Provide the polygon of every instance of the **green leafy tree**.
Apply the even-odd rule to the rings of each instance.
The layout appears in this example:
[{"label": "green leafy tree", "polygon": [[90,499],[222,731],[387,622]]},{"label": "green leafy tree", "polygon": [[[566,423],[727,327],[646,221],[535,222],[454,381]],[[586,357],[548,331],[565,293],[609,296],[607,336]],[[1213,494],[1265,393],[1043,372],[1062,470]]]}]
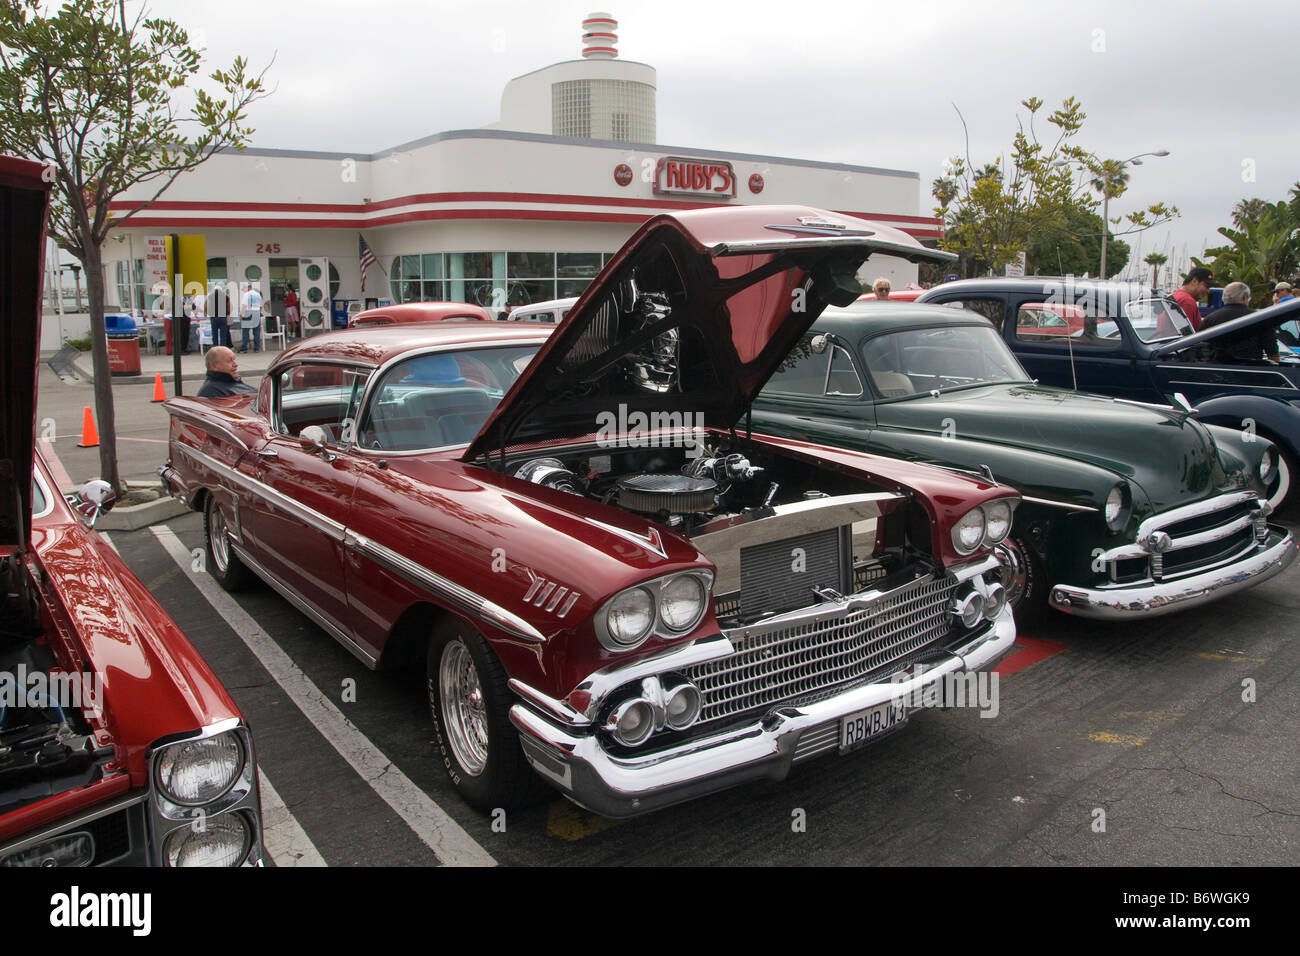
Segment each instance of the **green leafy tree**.
[{"label": "green leafy tree", "polygon": [[[1004,267],[1025,250],[1031,272],[1057,271],[1066,258],[1067,247],[1082,246],[1087,236],[1095,236],[1100,262],[1100,239],[1104,228],[1127,223],[1125,230],[1106,235],[1125,235],[1165,223],[1178,214],[1177,208],[1160,202],[1103,224],[1095,212],[1100,204],[1094,190],[1107,200],[1119,198],[1127,187],[1127,166],[1131,161],[1102,160],[1073,142],[1087,118],[1080,103],[1071,96],[1045,119],[1052,132],[1049,138],[1041,141],[1034,125],[1044,101],[1031,97],[1020,104],[1027,112],[1013,138],[1009,157],[977,166],[971,161],[968,135],[966,155],[950,158],[944,175],[932,183],[932,194],[939,203],[935,213],[944,219],[945,234],[941,247],[960,255],[960,271],[968,277]],[[1119,269],[1127,259],[1127,247],[1113,244]],[[1094,215],[1097,224],[1084,226],[1085,215]],[[1081,272],[1097,268],[1090,264]]]},{"label": "green leafy tree", "polygon": [[1293,279],[1300,264],[1300,182],[1291,189],[1292,199],[1271,204],[1258,200],[1243,200],[1234,207],[1232,218],[1238,228],[1219,227],[1218,231],[1231,244],[1205,249],[1205,260],[1193,257],[1194,264],[1211,268],[1218,282],[1241,281],[1251,286],[1253,302],[1260,305],[1269,304],[1272,287],[1279,281]]},{"label": "green leafy tree", "polygon": [[[253,75],[243,57],[210,74],[208,88],[197,85],[185,95],[200,70],[201,51],[192,46],[187,32],[173,21],[148,17],[143,3],[133,18],[128,18],[124,0],[68,0],[53,14],[43,14],[39,0],[0,0],[0,150],[43,162],[53,187],[49,234],[84,265],[87,283],[102,477],[121,491],[116,455],[114,414],[104,319],[105,285],[101,246],[109,232],[152,203],[179,175],[200,165],[223,147],[243,148],[252,131],[246,121],[248,106],[267,94],[263,72]],[[110,212],[110,202],[128,190],[145,184],[151,194],[125,214]]]},{"label": "green leafy tree", "polygon": [[[1081,206],[1064,208],[1046,220],[1029,238],[1026,248],[1029,274],[1081,275],[1096,272],[1100,261],[1102,216]],[[1117,238],[1110,238],[1108,250],[1108,271],[1119,272],[1127,264],[1130,252],[1128,244]]]}]

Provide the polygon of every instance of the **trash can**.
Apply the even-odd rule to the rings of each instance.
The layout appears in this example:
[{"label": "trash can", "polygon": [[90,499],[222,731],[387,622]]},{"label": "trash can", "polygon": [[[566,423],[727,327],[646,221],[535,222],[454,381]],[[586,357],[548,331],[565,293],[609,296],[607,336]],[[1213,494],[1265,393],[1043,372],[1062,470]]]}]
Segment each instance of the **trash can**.
[{"label": "trash can", "polygon": [[105,316],[105,325],[110,371],[111,375],[141,375],[141,359],[139,343],[139,334],[135,320],[130,315],[113,314]]}]

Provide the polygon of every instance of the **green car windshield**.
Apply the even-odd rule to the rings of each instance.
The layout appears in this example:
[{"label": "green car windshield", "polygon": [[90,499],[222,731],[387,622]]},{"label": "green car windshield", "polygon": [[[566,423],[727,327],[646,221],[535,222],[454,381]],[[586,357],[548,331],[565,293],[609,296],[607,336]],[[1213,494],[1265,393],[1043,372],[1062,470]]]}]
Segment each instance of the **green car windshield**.
[{"label": "green car windshield", "polygon": [[899,397],[997,383],[1026,383],[1031,380],[1014,355],[991,326],[952,326],[941,328],[906,329],[875,336],[862,344],[862,356],[877,394],[886,398]]}]

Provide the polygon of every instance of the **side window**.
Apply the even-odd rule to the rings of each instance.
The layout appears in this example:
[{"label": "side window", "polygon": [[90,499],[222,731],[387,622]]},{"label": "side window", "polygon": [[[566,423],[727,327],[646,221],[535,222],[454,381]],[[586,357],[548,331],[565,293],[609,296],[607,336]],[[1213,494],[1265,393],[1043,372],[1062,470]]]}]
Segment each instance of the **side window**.
[{"label": "side window", "polygon": [[1017,321],[1015,335],[1019,342],[1053,346],[1068,349],[1079,347],[1090,349],[1117,349],[1123,344],[1117,323],[1096,308],[1090,300],[1083,299],[1077,305],[1054,301],[1027,301],[1016,304]]},{"label": "side window", "polygon": [[857,396],[862,394],[863,390],[861,382],[853,366],[850,356],[842,347],[836,346],[833,350],[826,387],[826,396]]},{"label": "side window", "polygon": [[814,336],[806,333],[801,339],[763,389],[762,394],[822,397],[826,392],[828,365],[831,359],[830,349],[818,353],[813,351],[811,343]]},{"label": "side window", "polygon": [[331,365],[302,364],[280,372],[274,397],[276,430],[282,434],[296,437],[308,426],[319,426],[324,430],[330,444],[349,445],[355,438],[355,418],[370,370]]},{"label": "side window", "polygon": [[954,300],[942,303],[946,306],[954,308],[963,308],[976,313],[989,320],[995,329],[1001,334],[1006,313],[1006,306],[1002,299],[996,298],[980,298],[979,297]]}]

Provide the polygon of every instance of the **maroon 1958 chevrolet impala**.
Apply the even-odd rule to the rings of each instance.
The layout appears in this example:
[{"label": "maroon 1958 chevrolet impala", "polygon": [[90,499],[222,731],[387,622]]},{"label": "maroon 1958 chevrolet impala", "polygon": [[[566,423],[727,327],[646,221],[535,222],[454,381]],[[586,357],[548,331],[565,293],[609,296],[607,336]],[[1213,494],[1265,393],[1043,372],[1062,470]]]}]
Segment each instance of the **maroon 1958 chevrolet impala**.
[{"label": "maroon 1958 chevrolet impala", "polygon": [[113,502],[107,482],[91,482],[71,502],[63,499],[49,467],[34,447],[45,216],[49,187],[36,163],[0,156],[0,394],[5,395],[0,455],[0,868],[66,866],[254,866],[262,863],[262,830],[254,752],[247,727],[232,699],[157,601],[104,541],[86,526]]},{"label": "maroon 1958 chevrolet impala", "polygon": [[898,728],[908,716],[899,699],[946,675],[989,668],[1010,649],[1015,633],[991,549],[1007,534],[1019,495],[1009,488],[890,459],[752,435],[746,423],[749,404],[825,306],[857,298],[856,268],[873,252],[919,260],[947,258],[893,229],[800,207],[751,207],[660,216],[643,225],[554,330],[510,323],[360,330],[316,338],[281,355],[255,395],[209,401],[172,399],[170,459],[162,474],[176,495],[205,515],[211,569],[224,586],[237,586],[254,571],[369,665],[424,666],[441,758],[456,789],[476,808],[505,807],[525,800],[543,779],[585,807],[612,817],[648,811],[752,779],[783,777],[793,764],[828,750],[847,750]]}]

